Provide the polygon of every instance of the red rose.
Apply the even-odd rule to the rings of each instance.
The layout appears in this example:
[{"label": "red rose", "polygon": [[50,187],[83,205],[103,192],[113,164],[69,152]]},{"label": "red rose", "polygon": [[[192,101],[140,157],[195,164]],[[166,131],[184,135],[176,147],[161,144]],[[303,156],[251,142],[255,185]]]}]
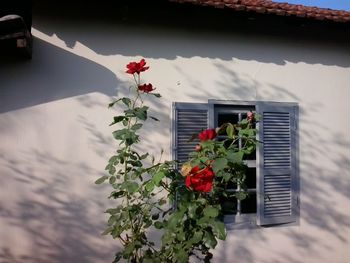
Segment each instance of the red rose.
[{"label": "red rose", "polygon": [[150,67],[145,67],[146,63],[144,59],[141,59],[140,62],[131,62],[126,66],[128,70],[125,72],[131,74],[136,74],[134,73],[140,74],[140,72],[142,72],[148,69]]},{"label": "red rose", "polygon": [[215,130],[216,129],[208,129],[206,130],[205,130],[199,133],[198,137],[201,141],[205,141],[214,139],[215,138],[217,134]]},{"label": "red rose", "polygon": [[195,191],[204,192],[206,193],[211,191],[213,186],[213,180],[215,175],[212,169],[208,166],[201,170],[200,170],[199,166],[195,166],[186,177],[185,183],[187,187]]},{"label": "red rose", "polygon": [[138,86],[138,90],[143,92],[148,93],[156,89],[154,88],[153,88],[152,84],[148,83],[150,84],[146,84],[140,85]]}]

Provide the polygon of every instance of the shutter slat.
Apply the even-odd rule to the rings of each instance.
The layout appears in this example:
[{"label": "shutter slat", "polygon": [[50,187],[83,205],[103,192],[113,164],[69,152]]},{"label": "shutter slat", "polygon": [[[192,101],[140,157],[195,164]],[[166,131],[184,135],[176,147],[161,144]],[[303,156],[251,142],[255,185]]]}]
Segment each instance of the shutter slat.
[{"label": "shutter slat", "polygon": [[[268,112],[263,114],[263,123],[264,127],[263,131],[264,162],[264,168],[273,168],[286,167],[290,166],[290,147],[291,143],[290,126],[290,117],[289,113],[278,113]],[[276,156],[276,151],[283,151],[284,155]],[[273,135],[269,134],[273,130]],[[273,146],[272,148],[269,146]]]},{"label": "shutter slat", "polygon": [[275,103],[259,103],[256,111],[263,116],[259,126],[259,140],[263,142],[259,147],[259,191],[263,193],[262,197],[258,197],[258,205],[259,209],[258,216],[258,224],[263,225],[288,223],[296,221],[295,207],[296,181],[296,136],[295,125],[297,109],[296,105],[286,105]]},{"label": "shutter slat", "polygon": [[197,134],[203,130],[208,128],[208,104],[186,103],[174,103],[174,125],[175,131],[173,141],[173,153],[174,159],[179,161],[179,166],[187,160],[190,152],[194,151],[195,147],[198,143],[198,139],[194,139],[193,141],[189,141],[193,136]]}]

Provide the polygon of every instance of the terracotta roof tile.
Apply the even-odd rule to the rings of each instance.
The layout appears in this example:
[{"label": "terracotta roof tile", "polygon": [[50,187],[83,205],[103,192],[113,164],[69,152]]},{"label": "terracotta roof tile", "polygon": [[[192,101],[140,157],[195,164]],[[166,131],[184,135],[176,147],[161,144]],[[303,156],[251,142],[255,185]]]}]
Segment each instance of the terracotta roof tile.
[{"label": "terracotta roof tile", "polygon": [[181,3],[189,3],[206,6],[212,6],[218,8],[229,8],[238,11],[243,11],[260,13],[273,14],[281,16],[288,16],[305,17],[309,19],[323,20],[327,20],[337,22],[350,22],[350,12],[342,10],[335,10],[323,8],[305,6],[286,3],[277,3],[272,1],[266,0],[169,0],[171,1]]}]

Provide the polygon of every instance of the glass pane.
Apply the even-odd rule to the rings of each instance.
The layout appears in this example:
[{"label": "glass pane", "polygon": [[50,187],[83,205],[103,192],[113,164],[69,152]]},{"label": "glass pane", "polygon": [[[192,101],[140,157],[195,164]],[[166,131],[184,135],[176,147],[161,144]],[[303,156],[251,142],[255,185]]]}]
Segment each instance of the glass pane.
[{"label": "glass pane", "polygon": [[255,189],[256,187],[256,168],[248,168],[247,170],[245,182],[245,186],[249,189]]},{"label": "glass pane", "polygon": [[222,211],[224,215],[235,214],[237,214],[237,199],[234,197],[221,197],[220,200]]},{"label": "glass pane", "polygon": [[232,189],[236,190],[237,188],[237,183],[231,182],[231,181],[227,183],[227,189]]},{"label": "glass pane", "polygon": [[246,214],[249,213],[256,213],[257,211],[257,206],[256,193],[249,193],[248,197],[245,199],[241,201],[241,212]]},{"label": "glass pane", "polygon": [[238,123],[239,118],[237,113],[219,113],[218,116],[218,127],[225,123],[230,123],[234,124]]},{"label": "glass pane", "polygon": [[256,151],[253,151],[251,154],[247,155],[245,155],[244,160],[256,160]]}]

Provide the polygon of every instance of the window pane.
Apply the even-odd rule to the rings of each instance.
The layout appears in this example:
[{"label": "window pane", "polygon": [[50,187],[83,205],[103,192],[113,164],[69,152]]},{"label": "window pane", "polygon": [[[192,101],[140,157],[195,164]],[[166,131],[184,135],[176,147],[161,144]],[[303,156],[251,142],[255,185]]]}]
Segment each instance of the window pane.
[{"label": "window pane", "polygon": [[237,183],[231,182],[231,181],[227,183],[227,189],[232,189],[236,190],[237,188]]},{"label": "window pane", "polygon": [[248,197],[245,199],[241,201],[241,212],[246,214],[247,213],[255,213],[257,212],[257,208],[256,193],[249,193]]},{"label": "window pane", "polygon": [[218,127],[225,123],[230,123],[234,124],[238,123],[239,119],[238,114],[234,113],[219,113],[218,116]]},{"label": "window pane", "polygon": [[245,182],[245,185],[247,188],[254,189],[256,188],[256,168],[248,168],[247,170]]},{"label": "window pane", "polygon": [[256,151],[252,152],[251,154],[247,155],[244,155],[246,156],[242,159],[247,160],[256,160]]},{"label": "window pane", "polygon": [[232,214],[236,214],[237,212],[237,201],[236,197],[221,197],[220,200],[222,210],[223,214],[227,215]]}]

